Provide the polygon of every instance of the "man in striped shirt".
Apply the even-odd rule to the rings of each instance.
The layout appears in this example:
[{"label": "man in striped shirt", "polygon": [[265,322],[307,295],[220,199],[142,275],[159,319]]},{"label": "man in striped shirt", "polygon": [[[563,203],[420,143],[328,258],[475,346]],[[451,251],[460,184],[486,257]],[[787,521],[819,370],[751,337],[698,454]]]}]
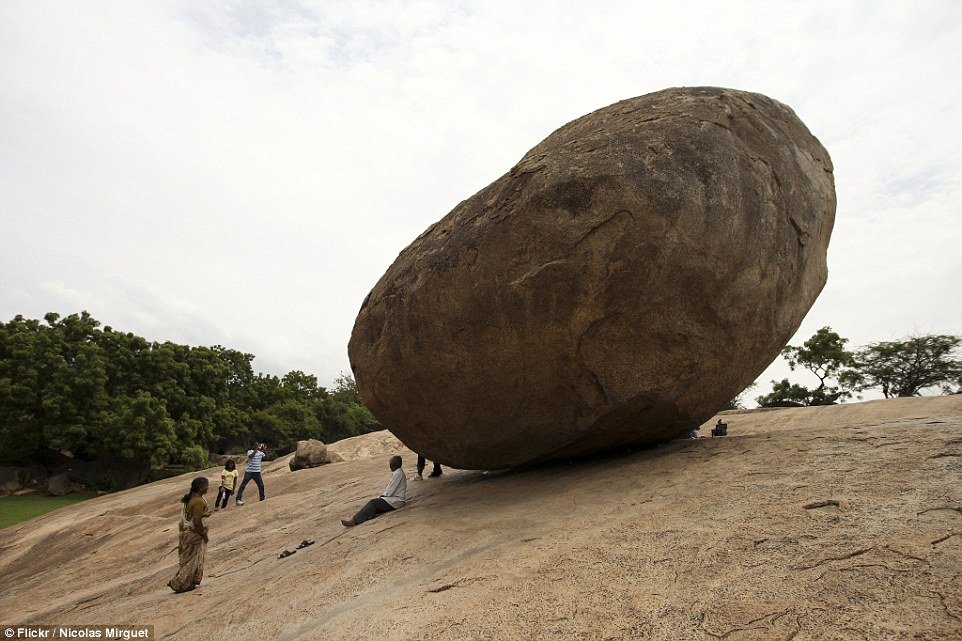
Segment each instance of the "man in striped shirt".
[{"label": "man in striped shirt", "polygon": [[249,481],[253,480],[258,488],[260,501],[265,500],[265,490],[261,472],[261,463],[266,458],[266,454],[264,450],[264,444],[259,443],[254,445],[254,448],[247,452],[248,460],[247,466],[243,480],[238,490],[236,498],[236,504],[240,506],[244,504],[242,497],[245,488]]}]

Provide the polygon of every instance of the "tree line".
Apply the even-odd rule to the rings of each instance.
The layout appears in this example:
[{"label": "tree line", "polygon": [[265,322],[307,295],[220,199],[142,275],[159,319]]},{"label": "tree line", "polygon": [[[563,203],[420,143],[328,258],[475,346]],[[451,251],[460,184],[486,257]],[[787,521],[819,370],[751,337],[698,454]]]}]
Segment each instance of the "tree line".
[{"label": "tree line", "polygon": [[885,398],[918,396],[924,391],[946,394],[962,393],[962,359],[959,355],[962,336],[934,334],[911,336],[898,340],[871,343],[851,351],[846,348],[848,341],[827,326],[820,329],[800,346],[787,345],[781,352],[792,371],[799,369],[807,370],[819,380],[818,385],[810,388],[787,380],[772,381],[772,392],[755,398],[761,407],[829,405],[842,402],[868,389],[880,389]]},{"label": "tree line", "polygon": [[[251,441],[262,441],[280,454],[293,449],[298,440],[313,438],[328,442],[381,429],[381,425],[363,404],[352,377],[341,375],[331,390],[319,386],[316,377],[295,369],[282,377],[252,372],[253,355],[221,346],[192,347],[171,342],[155,342],[104,326],[85,311],[64,317],[51,312],[41,321],[17,316],[0,327],[0,465],[46,464],[67,456],[86,461],[117,460],[157,467],[180,465],[196,469],[205,466],[210,452],[244,451]],[[901,340],[874,343],[849,351],[846,339],[824,326],[800,346],[787,345],[782,352],[792,370],[806,369],[820,381],[812,388],[785,380],[772,381],[772,391],[755,399],[762,407],[835,404],[866,390],[876,388],[886,397],[919,395],[925,389],[947,394],[962,392],[962,337],[947,335],[912,336]]]},{"label": "tree line", "polygon": [[207,465],[209,452],[244,451],[252,440],[262,441],[281,454],[294,448],[298,440],[313,438],[329,442],[382,428],[362,402],[352,377],[341,375],[331,390],[319,386],[316,377],[295,369],[282,377],[252,372],[253,355],[221,346],[192,347],[171,342],[152,342],[134,334],[103,326],[86,311],[64,317],[51,312],[41,321],[17,316],[0,327],[0,465],[41,464],[67,455],[85,461],[116,459],[155,466],[182,465],[196,469]]}]

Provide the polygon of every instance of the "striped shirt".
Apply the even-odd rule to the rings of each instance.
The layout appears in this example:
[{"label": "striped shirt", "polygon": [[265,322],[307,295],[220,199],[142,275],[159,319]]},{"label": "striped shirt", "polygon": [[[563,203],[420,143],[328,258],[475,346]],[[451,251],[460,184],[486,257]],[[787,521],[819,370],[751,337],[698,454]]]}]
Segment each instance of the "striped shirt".
[{"label": "striped shirt", "polygon": [[261,451],[250,450],[247,452],[248,462],[246,471],[254,473],[261,473],[261,464],[262,460],[265,456],[265,452]]}]

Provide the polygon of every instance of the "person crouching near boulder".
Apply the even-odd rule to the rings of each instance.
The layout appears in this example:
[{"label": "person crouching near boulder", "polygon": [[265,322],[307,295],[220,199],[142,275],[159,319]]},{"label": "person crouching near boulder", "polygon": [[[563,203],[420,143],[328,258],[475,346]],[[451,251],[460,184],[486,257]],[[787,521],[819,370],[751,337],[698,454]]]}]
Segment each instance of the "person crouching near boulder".
[{"label": "person crouching near boulder", "polygon": [[405,502],[407,478],[402,468],[402,457],[394,456],[389,459],[389,465],[392,472],[391,478],[383,494],[379,497],[371,500],[351,519],[342,519],[341,523],[349,528],[369,520],[381,513],[395,510],[403,506]]},{"label": "person crouching near boulder", "polygon": [[211,511],[207,502],[202,496],[209,490],[209,480],[204,477],[196,477],[191,483],[189,492],[181,498],[183,505],[179,527],[179,568],[177,574],[167,585],[176,593],[193,590],[201,583],[208,541],[208,528],[205,520],[211,516]]}]

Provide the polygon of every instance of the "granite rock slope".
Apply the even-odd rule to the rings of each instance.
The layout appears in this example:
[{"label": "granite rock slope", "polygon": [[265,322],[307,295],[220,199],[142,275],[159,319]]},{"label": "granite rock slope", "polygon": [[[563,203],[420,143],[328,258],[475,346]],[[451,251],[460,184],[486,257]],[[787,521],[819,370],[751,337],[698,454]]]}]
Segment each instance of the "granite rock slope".
[{"label": "granite rock slope", "polygon": [[[291,473],[284,458],[264,464],[268,498],[214,513],[204,581],[194,593],[174,594],[164,585],[175,573],[178,502],[192,474],[79,503],[0,531],[0,611],[6,624],[153,624],[157,641],[205,641],[225,635],[236,641],[460,640],[527,641],[534,639],[691,640],[962,639],[962,395],[952,397],[897,399],[823,407],[724,413],[730,436],[676,441],[622,455],[606,455],[527,470],[485,473],[446,469],[442,478],[409,483],[409,504],[353,529],[339,523],[385,487],[389,454],[401,454],[410,478],[416,460],[395,440],[380,433],[328,445],[347,461]],[[276,556],[306,539],[317,541],[284,560]]]}]

